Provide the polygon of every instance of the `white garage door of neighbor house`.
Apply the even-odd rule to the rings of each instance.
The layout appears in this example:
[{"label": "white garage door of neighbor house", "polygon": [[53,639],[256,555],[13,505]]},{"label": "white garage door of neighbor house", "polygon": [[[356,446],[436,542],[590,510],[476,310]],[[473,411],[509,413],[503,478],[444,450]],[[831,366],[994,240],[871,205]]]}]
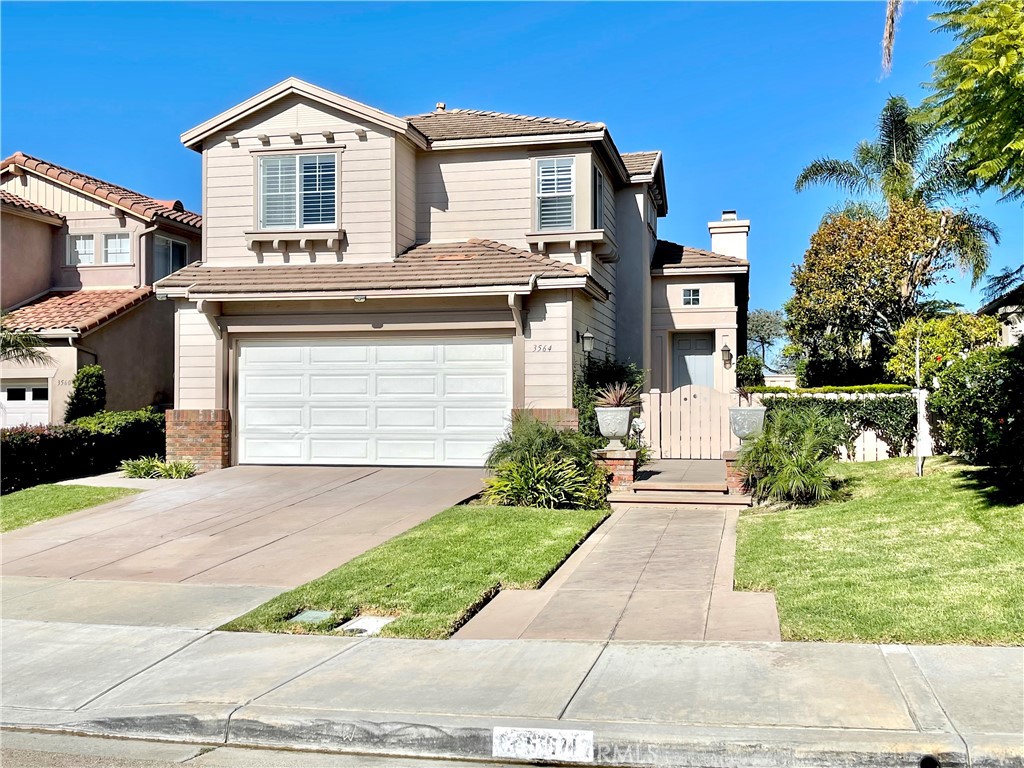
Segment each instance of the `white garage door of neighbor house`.
[{"label": "white garage door of neighbor house", "polygon": [[406,339],[390,341],[342,340],[291,340],[241,341],[239,345],[237,445],[240,464],[328,464],[480,466],[505,429],[512,405],[512,340],[464,340]]},{"label": "white garage door of neighbor house", "polygon": [[43,425],[49,423],[49,394],[47,381],[22,381],[8,380],[0,384],[0,427],[4,428],[22,425]]}]

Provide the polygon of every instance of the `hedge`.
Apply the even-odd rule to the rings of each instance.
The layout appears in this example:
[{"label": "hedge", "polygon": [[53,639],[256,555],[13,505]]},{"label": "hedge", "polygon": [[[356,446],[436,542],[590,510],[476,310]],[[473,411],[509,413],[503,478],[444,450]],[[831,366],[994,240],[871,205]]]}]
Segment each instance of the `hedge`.
[{"label": "hedge", "polygon": [[852,444],[861,433],[871,430],[889,446],[891,455],[896,456],[906,454],[912,450],[917,430],[917,405],[915,396],[898,394],[893,396],[838,399],[809,396],[765,397],[761,402],[769,410],[780,407],[795,408],[817,408],[827,415],[839,416],[847,426],[846,444],[848,450],[852,450]]},{"label": "hedge", "polygon": [[791,388],[778,386],[753,386],[745,387],[746,391],[751,393],[776,394],[895,394],[911,393],[912,389],[910,385],[896,384],[873,384],[869,385],[806,387]]},{"label": "hedge", "polygon": [[8,428],[0,431],[0,451],[3,459],[1,491],[5,494],[35,485],[112,471],[125,459],[132,459],[147,455],[163,455],[165,448],[164,416],[149,407],[138,411],[102,412],[66,425],[30,426]]}]

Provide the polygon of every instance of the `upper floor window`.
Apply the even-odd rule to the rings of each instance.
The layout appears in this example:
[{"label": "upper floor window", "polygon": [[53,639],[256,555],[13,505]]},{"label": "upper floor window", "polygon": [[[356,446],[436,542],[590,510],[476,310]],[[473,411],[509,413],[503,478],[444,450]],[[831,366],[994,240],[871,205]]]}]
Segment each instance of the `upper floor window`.
[{"label": "upper floor window", "polygon": [[700,288],[683,288],[683,306],[700,306]]},{"label": "upper floor window", "polygon": [[263,229],[287,229],[327,227],[336,224],[336,154],[312,154],[260,156],[259,163],[260,196],[259,205],[259,226]]},{"label": "upper floor window", "polygon": [[537,224],[539,230],[572,230],[574,226],[574,157],[539,159],[537,163]]},{"label": "upper floor window", "polygon": [[130,241],[130,237],[128,233],[104,234],[103,261],[104,264],[131,264]]},{"label": "upper floor window", "polygon": [[601,170],[595,166],[593,180],[593,223],[594,229],[603,229],[605,225],[605,177]]},{"label": "upper floor window", "polygon": [[157,280],[181,269],[188,263],[188,244],[162,236],[156,236],[153,249],[154,257],[153,280]]},{"label": "upper floor window", "polygon": [[94,236],[90,234],[88,235],[69,235],[68,239],[67,258],[67,264],[72,266],[81,265],[93,265],[95,262],[95,245]]}]

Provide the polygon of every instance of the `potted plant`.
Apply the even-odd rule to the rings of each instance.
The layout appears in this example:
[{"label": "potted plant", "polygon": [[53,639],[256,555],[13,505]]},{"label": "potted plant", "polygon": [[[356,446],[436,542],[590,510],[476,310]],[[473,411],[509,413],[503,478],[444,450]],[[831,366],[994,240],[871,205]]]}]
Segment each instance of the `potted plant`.
[{"label": "potted plant", "polygon": [[628,435],[631,421],[635,413],[635,409],[640,403],[640,387],[617,382],[598,391],[595,398],[595,410],[601,435],[610,440],[608,448],[614,450],[625,450],[622,439]]},{"label": "potted plant", "polygon": [[729,411],[730,429],[742,441],[762,431],[767,408],[763,406],[753,406],[752,401],[752,393],[744,387],[740,386],[735,391],[739,396],[740,403],[746,402],[747,406],[730,406]]}]

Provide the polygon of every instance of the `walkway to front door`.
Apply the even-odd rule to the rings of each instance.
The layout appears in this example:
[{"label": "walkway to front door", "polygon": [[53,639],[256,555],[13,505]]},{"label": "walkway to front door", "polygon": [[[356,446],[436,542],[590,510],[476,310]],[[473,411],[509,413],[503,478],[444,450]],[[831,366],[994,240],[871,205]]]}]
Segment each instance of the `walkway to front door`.
[{"label": "walkway to front door", "polygon": [[541,589],[532,591],[504,590],[456,634],[455,638],[509,639],[520,638],[657,641],[700,640],[780,640],[774,594],[732,592],[736,512],[633,507],[615,512]]}]

